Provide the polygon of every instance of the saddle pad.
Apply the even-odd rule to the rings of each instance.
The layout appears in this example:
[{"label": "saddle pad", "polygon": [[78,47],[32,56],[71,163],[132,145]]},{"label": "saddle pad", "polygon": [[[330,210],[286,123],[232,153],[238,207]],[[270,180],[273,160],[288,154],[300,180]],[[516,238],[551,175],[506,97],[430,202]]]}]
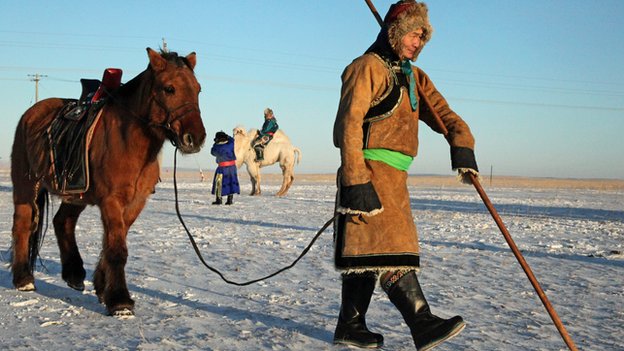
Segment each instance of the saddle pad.
[{"label": "saddle pad", "polygon": [[89,187],[89,147],[93,133],[102,112],[104,104],[93,104],[85,115],[78,119],[70,118],[64,115],[75,107],[75,102],[72,102],[61,110],[48,129],[48,134],[54,191],[61,195],[85,193]]}]

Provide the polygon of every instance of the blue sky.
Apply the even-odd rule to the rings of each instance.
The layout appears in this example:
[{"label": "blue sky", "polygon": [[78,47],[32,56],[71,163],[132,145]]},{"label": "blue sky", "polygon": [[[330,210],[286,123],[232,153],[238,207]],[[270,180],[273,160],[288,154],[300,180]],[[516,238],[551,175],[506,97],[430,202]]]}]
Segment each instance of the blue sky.
[{"label": "blue sky", "polygon": [[[39,83],[39,98],[80,96],[79,78],[100,78],[105,67],[123,68],[125,82],[147,67],[146,47],[160,48],[164,37],[170,50],[185,55],[194,50],[199,58],[195,73],[203,87],[199,103],[210,140],[219,129],[230,133],[237,124],[248,128],[261,126],[264,107],[272,107],[281,126],[304,155],[296,173],[333,173],[339,165],[338,150],[332,145],[332,129],[339,97],[341,70],[370,45],[379,29],[364,0],[266,1],[156,1],[56,2],[0,0],[0,163],[9,161],[14,129],[20,116],[35,101],[35,85],[30,75],[44,75]],[[415,63],[427,72],[455,111],[468,122],[476,138],[476,157],[483,174],[545,177],[624,179],[624,21],[624,0],[485,1],[436,0],[428,2],[434,36]],[[449,152],[444,138],[422,125],[419,155],[409,171],[413,174],[451,174]],[[211,170],[216,166],[207,146],[201,153],[180,159],[181,166]],[[173,150],[168,144],[164,151],[165,166],[172,166]],[[382,17],[393,1],[375,0]]]}]

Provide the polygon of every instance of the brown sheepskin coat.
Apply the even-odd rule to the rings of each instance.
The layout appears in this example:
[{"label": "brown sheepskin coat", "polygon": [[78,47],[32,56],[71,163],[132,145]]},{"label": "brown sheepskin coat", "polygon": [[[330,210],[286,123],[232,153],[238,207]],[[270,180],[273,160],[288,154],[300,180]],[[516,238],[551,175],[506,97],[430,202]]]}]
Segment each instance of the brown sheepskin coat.
[{"label": "brown sheepskin coat", "polygon": [[[386,92],[392,78],[389,68],[378,55],[367,53],[354,60],[343,72],[341,97],[334,128],[334,145],[340,149],[341,166],[338,172],[338,187],[356,185],[371,182],[383,206],[383,212],[372,216],[340,215],[335,225],[335,263],[337,268],[348,272],[377,271],[406,268],[410,269],[419,268],[419,248],[417,232],[412,214],[406,181],[408,172],[399,170],[379,161],[365,160],[363,156],[363,121],[372,103]],[[404,86],[401,100],[391,117],[370,124],[367,148],[379,148],[393,150],[413,157],[417,156],[419,119],[423,121],[430,127],[440,133],[434,114],[438,115],[448,131],[449,145],[474,149],[474,139],[467,124],[452,110],[426,74],[413,65],[414,77],[422,92],[418,96],[418,108],[412,112],[408,93]]]}]

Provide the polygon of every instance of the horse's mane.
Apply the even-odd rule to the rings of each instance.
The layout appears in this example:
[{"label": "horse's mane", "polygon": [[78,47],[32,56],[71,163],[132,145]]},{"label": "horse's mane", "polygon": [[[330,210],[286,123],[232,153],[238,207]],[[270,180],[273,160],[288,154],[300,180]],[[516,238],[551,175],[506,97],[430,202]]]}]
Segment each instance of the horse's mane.
[{"label": "horse's mane", "polygon": [[120,97],[125,97],[138,90],[139,89],[142,78],[142,77],[145,73],[145,70],[138,75],[136,76],[126,83],[122,84],[119,88],[112,92],[112,95]]},{"label": "horse's mane", "polygon": [[[120,97],[124,97],[139,89],[142,77],[149,68],[149,63],[147,69],[136,76],[126,83],[122,85],[112,93]],[[166,52],[161,50],[160,55],[170,63],[174,64],[178,67],[186,66],[192,68],[187,58],[182,56],[179,56],[177,52],[173,52],[169,51]]]},{"label": "horse's mane", "polygon": [[160,51],[161,57],[165,58],[168,62],[175,63],[178,67],[182,67],[185,65],[190,68],[191,68],[190,62],[189,62],[187,58],[183,56],[180,56],[175,52],[168,51],[166,52],[162,51]]}]

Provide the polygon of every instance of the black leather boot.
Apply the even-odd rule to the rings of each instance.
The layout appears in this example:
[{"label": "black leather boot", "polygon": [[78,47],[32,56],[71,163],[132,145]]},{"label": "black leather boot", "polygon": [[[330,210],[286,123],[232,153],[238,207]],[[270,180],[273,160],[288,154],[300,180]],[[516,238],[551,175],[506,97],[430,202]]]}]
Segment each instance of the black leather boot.
[{"label": "black leather boot", "polygon": [[232,205],[233,203],[233,195],[231,194],[227,196],[227,200],[225,204],[228,205]]},{"label": "black leather boot", "polygon": [[256,153],[256,161],[263,161],[264,159],[264,147],[259,145],[257,146],[255,146],[254,149]]},{"label": "black leather boot", "polygon": [[432,314],[419,284],[415,271],[410,271],[403,274],[397,272],[381,283],[388,295],[390,300],[397,308],[401,313],[406,323],[409,327],[417,350],[420,351],[428,350],[458,334],[466,326],[461,316],[456,316],[449,319],[443,319]]},{"label": "black leather boot", "polygon": [[221,196],[217,196],[215,201],[211,203],[213,204],[211,205],[221,205],[222,203],[222,198]]},{"label": "black leather boot", "polygon": [[334,336],[334,344],[340,344],[351,345],[363,348],[380,348],[383,344],[383,335],[369,331],[366,325],[365,318],[376,283],[376,276],[373,274],[349,274],[342,276],[342,296],[341,307],[337,324]]}]

